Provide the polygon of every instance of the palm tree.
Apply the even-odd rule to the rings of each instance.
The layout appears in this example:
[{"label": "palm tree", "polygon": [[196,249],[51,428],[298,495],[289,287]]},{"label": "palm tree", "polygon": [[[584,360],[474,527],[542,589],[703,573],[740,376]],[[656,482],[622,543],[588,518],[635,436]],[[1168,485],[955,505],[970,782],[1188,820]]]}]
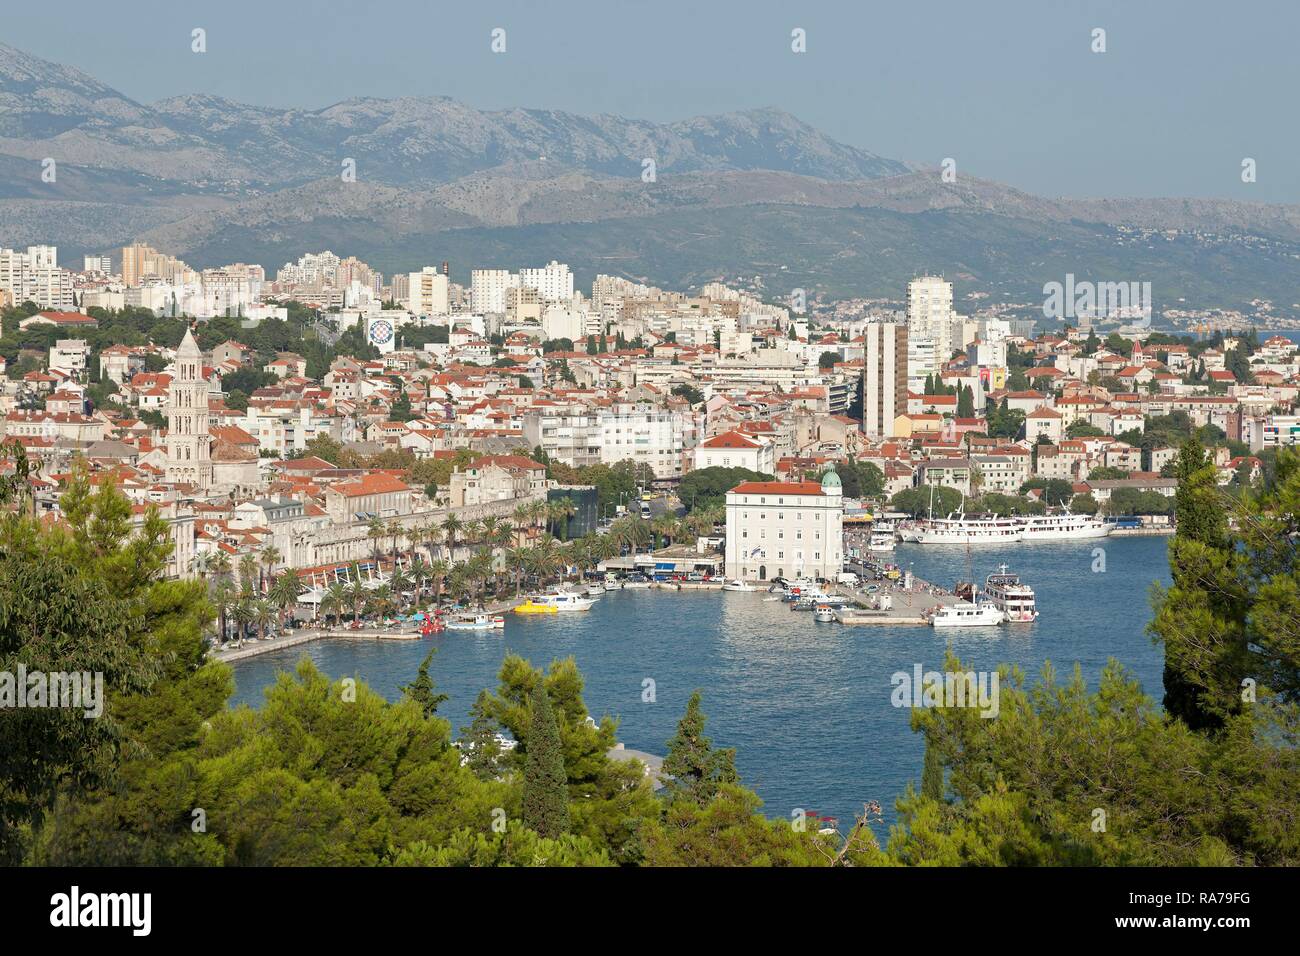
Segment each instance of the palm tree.
[{"label": "palm tree", "polygon": [[321,612],[327,615],[334,614],[336,627],[341,621],[341,616],[349,601],[348,586],[341,582],[337,581],[330,585],[322,599],[320,607]]},{"label": "palm tree", "polygon": [[480,521],[480,534],[479,538],[480,542],[490,546],[494,546],[496,542],[497,531],[500,526],[500,519],[494,516],[489,515]]},{"label": "palm tree", "polygon": [[259,639],[265,639],[265,631],[267,626],[277,619],[277,610],[269,600],[259,600],[252,603],[251,610],[251,622],[257,627]]},{"label": "palm tree", "polygon": [[403,600],[402,596],[403,592],[412,590],[412,579],[409,572],[396,566],[386,586],[390,589],[394,601],[400,604]]},{"label": "palm tree", "polygon": [[429,562],[437,561],[441,555],[441,548],[434,549],[443,541],[444,531],[435,518],[430,518],[422,528],[423,535],[426,545]]},{"label": "palm tree", "polygon": [[389,586],[385,584],[370,592],[366,602],[368,610],[376,614],[381,620],[387,616],[388,612],[392,610],[395,602],[393,593]]},{"label": "palm tree", "polygon": [[213,601],[218,614],[219,628],[219,642],[224,643],[228,638],[228,618],[234,602],[235,594],[233,584],[227,579],[223,577],[218,579],[213,591]]},{"label": "palm tree", "polygon": [[667,543],[671,543],[679,535],[679,524],[676,518],[670,513],[666,513],[654,519],[651,524],[651,528],[656,538],[657,547],[665,547]]},{"label": "palm tree", "polygon": [[279,622],[283,627],[284,619],[284,612],[296,603],[302,587],[300,578],[294,570],[284,570],[274,581],[268,595],[269,600],[279,610]]},{"label": "palm tree", "polygon": [[367,591],[361,578],[359,565],[355,563],[350,568],[350,578],[346,588],[347,599],[353,614],[353,624],[357,623],[359,619],[360,608],[367,596]]},{"label": "palm tree", "polygon": [[475,519],[466,523],[463,529],[462,533],[465,543],[472,548],[481,542],[483,532],[481,521]]},{"label": "palm tree", "polygon": [[[532,520],[532,516],[529,503],[522,502],[513,509],[512,516],[516,536],[522,536],[523,530]],[[516,540],[516,544],[520,543]]]},{"label": "palm tree", "polygon": [[239,637],[241,641],[247,637],[247,627],[254,619],[253,601],[244,593],[235,602],[231,611],[231,616],[239,628]]},{"label": "palm tree", "polygon": [[520,596],[522,579],[525,570],[530,566],[531,556],[531,549],[517,547],[508,550],[505,557],[507,565],[514,568],[515,574],[515,597]]},{"label": "palm tree", "polygon": [[246,554],[239,560],[239,575],[243,591],[249,591],[253,589],[253,585],[255,578],[260,572],[260,567],[256,559],[250,554]]},{"label": "palm tree", "polygon": [[453,513],[449,513],[442,524],[441,529],[444,535],[447,548],[448,561],[454,564],[457,536],[464,526],[462,521]]},{"label": "palm tree", "polygon": [[555,536],[567,539],[568,535],[568,521],[576,512],[576,507],[571,498],[566,496],[557,499],[549,504],[548,511],[554,528],[561,532]]},{"label": "palm tree", "polygon": [[545,520],[547,513],[547,502],[543,499],[538,498],[531,501],[525,507],[528,522],[535,528],[540,528]]},{"label": "palm tree", "polygon": [[383,539],[387,537],[387,529],[382,520],[376,516],[371,518],[367,524],[367,537],[372,543],[374,560],[377,569],[379,564],[380,554],[380,546]]},{"label": "palm tree", "polygon": [[[274,569],[275,564],[281,559],[281,555],[277,548],[272,544],[267,543],[259,552],[260,564],[264,565],[268,576]],[[259,572],[259,590],[264,589],[264,581]]]},{"label": "palm tree", "polygon": [[428,578],[433,591],[433,603],[436,605],[440,599],[442,592],[445,578],[448,573],[449,565],[440,559],[432,562],[428,565],[427,572]]},{"label": "palm tree", "polygon": [[391,537],[393,542],[392,553],[394,564],[396,567],[398,550],[398,540],[404,533],[404,528],[401,522],[396,518],[392,518],[387,525],[387,533]]}]

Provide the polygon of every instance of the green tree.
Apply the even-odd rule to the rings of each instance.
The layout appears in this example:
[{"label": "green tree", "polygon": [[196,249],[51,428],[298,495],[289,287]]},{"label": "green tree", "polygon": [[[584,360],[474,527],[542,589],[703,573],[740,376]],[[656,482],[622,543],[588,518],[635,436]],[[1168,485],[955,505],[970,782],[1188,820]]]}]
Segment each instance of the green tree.
[{"label": "green tree", "polygon": [[432,660],[438,649],[432,647],[419,666],[416,679],[412,683],[402,686],[401,690],[404,696],[419,705],[422,714],[427,718],[435,716],[439,705],[449,699],[448,695],[437,692],[435,683],[429,673]]},{"label": "green tree", "polygon": [[685,714],[678,724],[676,733],[668,743],[668,753],[663,765],[666,789],[672,799],[686,799],[702,806],[715,797],[722,785],[739,783],[734,761],[735,749],[714,749],[709,738],[704,733],[706,718],[701,709],[701,693],[697,690],[690,697]]},{"label": "green tree", "polygon": [[569,830],[567,779],[558,727],[544,683],[539,680],[533,689],[531,723],[528,738],[528,747],[524,768],[522,809],[524,825],[545,838],[555,838]]}]

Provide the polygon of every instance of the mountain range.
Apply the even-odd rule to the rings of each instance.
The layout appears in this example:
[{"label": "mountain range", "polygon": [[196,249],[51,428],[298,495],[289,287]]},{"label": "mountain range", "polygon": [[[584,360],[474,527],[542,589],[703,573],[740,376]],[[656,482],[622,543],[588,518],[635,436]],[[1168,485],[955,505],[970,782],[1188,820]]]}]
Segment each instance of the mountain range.
[{"label": "mountain range", "polygon": [[[284,262],[323,248],[364,259],[388,274],[450,259],[454,267],[518,267],[557,258],[569,263],[583,284],[600,271],[680,289],[723,278],[780,297],[796,286],[831,297],[900,297],[908,277],[937,270],[956,282],[958,296],[985,292],[992,301],[1041,303],[1043,284],[1072,274],[1101,281],[1151,281],[1157,307],[1255,309],[1265,300],[1280,317],[1300,316],[1300,207],[1220,200],[1152,199],[1048,199],[966,175],[945,183],[937,170],[836,142],[788,113],[766,108],[660,124],[610,115],[584,116],[553,110],[481,111],[444,97],[357,98],[317,110],[268,108],[193,94],[142,105],[78,70],[0,44],[0,245],[57,244],[63,262],[140,238],[201,268],[236,261],[260,262],[271,273]],[[55,159],[55,182],[41,179],[44,159]]]}]

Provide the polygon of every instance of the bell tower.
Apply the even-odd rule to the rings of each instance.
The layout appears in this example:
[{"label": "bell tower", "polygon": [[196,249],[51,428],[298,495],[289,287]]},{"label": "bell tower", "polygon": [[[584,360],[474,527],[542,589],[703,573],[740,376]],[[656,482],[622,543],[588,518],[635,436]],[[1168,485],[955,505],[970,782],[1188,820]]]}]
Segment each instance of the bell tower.
[{"label": "bell tower", "polygon": [[206,493],[212,486],[212,467],[210,455],[208,384],[203,375],[202,356],[191,330],[187,330],[176,354],[174,374],[170,384],[167,409],[168,431],[166,439],[167,463],[165,473],[167,482],[191,484],[201,493]]}]

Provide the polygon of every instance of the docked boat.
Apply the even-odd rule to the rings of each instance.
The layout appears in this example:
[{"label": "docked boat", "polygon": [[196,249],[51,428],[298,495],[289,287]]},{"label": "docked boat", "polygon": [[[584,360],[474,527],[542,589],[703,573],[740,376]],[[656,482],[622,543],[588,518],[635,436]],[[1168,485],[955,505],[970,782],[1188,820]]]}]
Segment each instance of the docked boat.
[{"label": "docked boat", "polygon": [[465,615],[447,622],[446,626],[448,630],[490,630],[497,628],[504,628],[504,618],[499,615],[478,614],[474,615]]},{"label": "docked boat", "polygon": [[593,584],[588,587],[585,592],[589,597],[598,598],[603,595],[605,588],[603,584]]},{"label": "docked boat", "polygon": [[551,604],[545,604],[530,598],[513,608],[513,613],[521,615],[539,615],[554,614],[558,613],[559,608]]},{"label": "docked boat", "polygon": [[727,581],[722,587],[722,591],[737,592],[756,592],[758,588],[740,579],[733,579]]},{"label": "docked boat", "polygon": [[986,580],[984,591],[989,601],[1001,611],[1007,623],[1032,623],[1038,616],[1033,589],[1021,582],[1018,575],[1007,572],[1007,564],[1001,564],[995,573],[989,575]]},{"label": "docked boat", "polygon": [[602,586],[603,591],[607,592],[612,591],[621,590],[623,586],[622,581],[614,573],[606,573],[603,579]]},{"label": "docked boat", "polygon": [[916,542],[922,544],[994,545],[1021,541],[1022,536],[1020,520],[1014,518],[994,516],[968,516],[960,512],[955,512],[946,518],[928,520],[917,528]]},{"label": "docked boat", "polygon": [[951,605],[942,605],[936,608],[930,619],[930,624],[935,628],[994,626],[1002,623],[1004,619],[1003,612],[989,601],[979,601],[975,603],[961,602]]},{"label": "docked boat", "polygon": [[1021,540],[1025,542],[1074,540],[1107,537],[1115,527],[1114,523],[1100,516],[1071,513],[1067,510],[1056,514],[1031,515],[1020,517]]},{"label": "docked boat", "polygon": [[826,623],[833,623],[837,621],[835,609],[829,605],[825,604],[819,604],[814,611],[814,620]]},{"label": "docked boat", "polygon": [[622,586],[625,589],[649,589],[653,583],[649,578],[642,574],[631,574],[623,581]]},{"label": "docked boat", "polygon": [[570,591],[557,591],[540,595],[530,600],[540,605],[554,607],[557,612],[580,611],[585,611],[590,609],[595,600]]}]

